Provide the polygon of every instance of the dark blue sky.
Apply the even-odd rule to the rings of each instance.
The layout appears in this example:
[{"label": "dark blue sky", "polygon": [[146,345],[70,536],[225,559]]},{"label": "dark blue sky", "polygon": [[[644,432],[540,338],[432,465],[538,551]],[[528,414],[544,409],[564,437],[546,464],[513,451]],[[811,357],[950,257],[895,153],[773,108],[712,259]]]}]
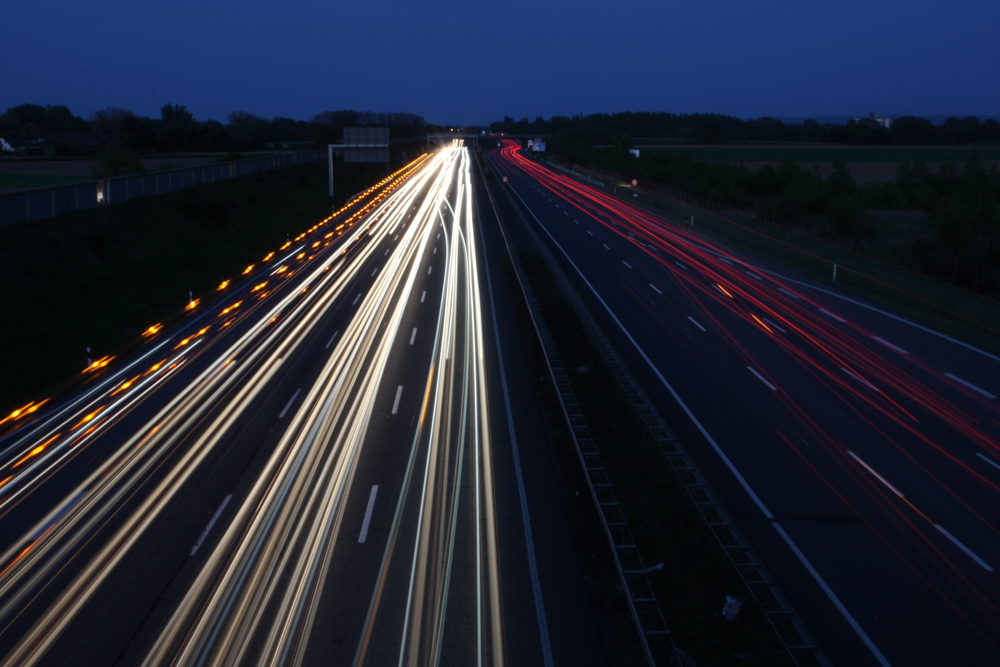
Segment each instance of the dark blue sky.
[{"label": "dark blue sky", "polygon": [[115,105],[158,118],[160,104],[185,104],[198,118],[223,120],[233,110],[306,119],[326,109],[410,111],[437,123],[469,124],[514,117],[630,110],[721,113],[744,117],[849,116],[865,114],[1000,115],[1000,1],[970,1],[740,0],[576,2],[384,1],[352,2],[289,0],[283,2],[179,0],[168,2],[4,0],[0,36],[0,110],[22,103],[65,104],[84,117],[98,108]]}]

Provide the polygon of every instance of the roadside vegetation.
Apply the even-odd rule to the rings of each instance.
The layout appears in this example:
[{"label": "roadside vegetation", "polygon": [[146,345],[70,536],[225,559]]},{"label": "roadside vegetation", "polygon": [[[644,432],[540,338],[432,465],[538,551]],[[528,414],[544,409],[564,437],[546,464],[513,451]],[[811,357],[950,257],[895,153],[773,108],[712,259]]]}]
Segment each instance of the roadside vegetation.
[{"label": "roadside vegetation", "polygon": [[[79,157],[100,155],[102,162],[100,177],[140,172],[142,168],[139,158],[179,153],[229,153],[318,148],[341,142],[344,127],[387,127],[393,140],[419,139],[434,128],[418,115],[404,112],[392,113],[346,110],[320,112],[308,121],[282,117],[266,118],[242,110],[229,113],[225,123],[215,120],[198,120],[185,105],[164,104],[158,118],[145,117],[123,108],[107,107],[93,112],[87,119],[73,114],[66,105],[49,105],[21,104],[7,109],[0,117],[0,136],[12,145],[18,155],[45,157]],[[397,143],[391,148],[394,160],[407,146]],[[416,156],[410,146],[410,158]]]},{"label": "roadside vegetation", "polygon": [[330,214],[332,204],[339,205],[385,176],[385,164],[340,165],[337,175],[337,199],[332,203],[327,193],[327,165],[320,163],[274,170],[157,197],[0,229],[0,348],[0,414],[47,396],[79,378],[86,360],[85,347],[91,347],[94,359],[113,354],[139,340],[145,328],[179,315],[188,301],[188,291],[209,299],[220,281],[239,277],[242,270],[276,248]]}]

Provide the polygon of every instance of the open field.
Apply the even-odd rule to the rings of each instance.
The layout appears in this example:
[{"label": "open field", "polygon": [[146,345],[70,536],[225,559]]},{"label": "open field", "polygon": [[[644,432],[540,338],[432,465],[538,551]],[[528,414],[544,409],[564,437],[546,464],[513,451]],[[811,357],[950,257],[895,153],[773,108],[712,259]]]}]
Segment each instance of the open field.
[{"label": "open field", "polygon": [[840,160],[850,163],[895,163],[918,160],[929,162],[939,162],[947,158],[960,162],[964,161],[972,150],[978,150],[984,161],[1000,161],[1000,146],[993,145],[981,146],[847,146],[824,144],[781,144],[763,145],[759,144],[723,145],[648,144],[640,137],[633,140],[633,148],[692,155],[695,159],[704,161],[747,162],[779,162],[791,160],[805,164],[829,162]]}]

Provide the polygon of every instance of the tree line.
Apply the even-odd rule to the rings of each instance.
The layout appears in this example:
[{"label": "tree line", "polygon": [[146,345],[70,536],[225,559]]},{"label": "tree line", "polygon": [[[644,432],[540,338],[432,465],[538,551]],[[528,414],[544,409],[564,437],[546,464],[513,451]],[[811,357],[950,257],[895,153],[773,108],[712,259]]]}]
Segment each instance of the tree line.
[{"label": "tree line", "polygon": [[702,144],[715,144],[735,142],[775,141],[816,142],[862,145],[910,145],[987,143],[1000,141],[1000,123],[990,117],[982,120],[973,116],[964,118],[952,117],[937,125],[926,119],[913,116],[894,117],[888,129],[871,117],[849,120],[844,123],[820,123],[809,118],[801,123],[788,123],[769,117],[747,120],[719,114],[685,114],[642,112],[623,112],[612,114],[597,114],[569,116],[537,117],[533,122],[526,118],[516,121],[509,117],[491,124],[491,131],[525,135],[535,134],[581,141],[592,144],[609,145],[618,134],[633,137],[672,139]]},{"label": "tree line", "polygon": [[549,137],[547,149],[574,162],[610,169],[626,177],[659,184],[753,214],[758,220],[794,227],[958,285],[993,294],[1000,294],[1000,168],[996,162],[984,162],[976,148],[971,150],[963,164],[945,158],[932,170],[923,160],[901,163],[894,181],[857,185],[844,160],[835,161],[831,174],[823,176],[818,166],[787,161],[777,167],[765,166],[757,170],[721,162],[702,162],[689,154],[661,151],[642,151],[639,158],[628,151],[632,147],[627,135],[616,135],[612,147],[602,148],[564,136]]},{"label": "tree line", "polygon": [[199,121],[185,105],[167,104],[160,107],[160,118],[144,117],[122,108],[108,107],[94,112],[87,119],[74,115],[67,106],[25,104],[9,108],[0,118],[0,135],[20,151],[52,156],[65,156],[93,154],[110,149],[138,154],[184,152],[224,152],[256,151],[288,145],[317,147],[341,141],[343,127],[388,126],[393,139],[420,136],[428,131],[428,124],[421,116],[409,113],[383,113],[349,110],[321,112],[308,121],[277,116],[269,119],[244,111],[229,113],[226,125],[216,120]]}]

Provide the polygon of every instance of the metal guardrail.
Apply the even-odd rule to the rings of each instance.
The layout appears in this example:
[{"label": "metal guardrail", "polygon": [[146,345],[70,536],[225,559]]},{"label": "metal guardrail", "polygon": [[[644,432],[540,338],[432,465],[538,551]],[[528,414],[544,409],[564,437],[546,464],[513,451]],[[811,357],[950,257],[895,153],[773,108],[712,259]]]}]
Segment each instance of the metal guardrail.
[{"label": "metal guardrail", "polygon": [[[504,233],[508,241],[508,253],[546,360],[567,425],[587,481],[590,492],[608,540],[626,598],[639,634],[649,667],[660,667],[669,664],[684,664],[683,654],[675,648],[673,639],[647,575],[653,569],[645,566],[628,525],[625,515],[614,494],[610,479],[604,467],[558,352],[531,286],[515,249],[511,248],[508,236]],[[502,192],[510,199],[514,211],[529,234],[533,231],[505,187]],[[503,221],[497,213],[498,220],[503,227]]]},{"label": "metal guardrail", "polygon": [[23,190],[0,195],[0,227],[32,221],[54,218],[75,211],[93,209],[136,199],[167,194],[199,185],[213,183],[274,169],[326,160],[326,150],[320,150],[252,158],[132,175],[85,181],[64,185]]},{"label": "metal guardrail", "polygon": [[621,391],[631,402],[641,425],[666,458],[708,527],[765,615],[770,625],[795,665],[829,667],[829,660],[764,566],[735,523],[730,512],[718,497],[676,435],[643,390],[543,241],[530,225],[525,224],[525,228],[534,241],[559,290],[580,320],[588,336],[618,383]]}]

